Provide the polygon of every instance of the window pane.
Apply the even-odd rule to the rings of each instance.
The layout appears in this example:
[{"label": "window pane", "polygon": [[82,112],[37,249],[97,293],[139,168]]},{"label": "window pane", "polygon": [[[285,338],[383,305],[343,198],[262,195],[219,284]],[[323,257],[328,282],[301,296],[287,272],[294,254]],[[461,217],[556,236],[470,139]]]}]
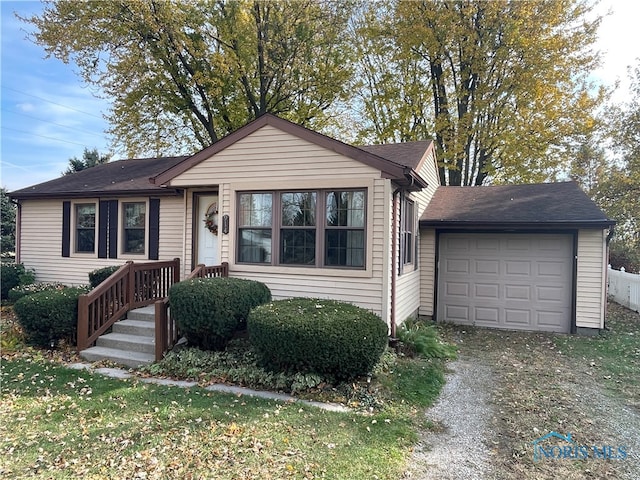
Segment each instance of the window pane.
[{"label": "window pane", "polygon": [[281,197],[282,211],[282,226],[316,226],[315,214],[316,210],[316,192],[296,192],[294,193],[283,193]]},{"label": "window pane", "polygon": [[95,229],[77,229],[76,234],[76,251],[79,252],[89,253],[93,253],[95,248]]},{"label": "window pane", "polygon": [[136,228],[145,229],[145,217],[146,203],[124,203],[124,228]]},{"label": "window pane", "polygon": [[365,198],[364,191],[336,191],[332,192],[328,192],[326,198],[326,218],[327,226],[339,226],[364,227],[365,217]]},{"label": "window pane", "polygon": [[145,239],[145,233],[144,229],[125,229],[124,234],[124,251],[128,253],[144,253]]},{"label": "window pane", "polygon": [[262,194],[254,193],[240,194],[239,225],[241,226],[270,227],[272,223],[272,193],[266,193]]},{"label": "window pane", "polygon": [[95,219],[96,215],[95,208],[95,204],[80,204],[76,206],[76,224],[78,228],[95,228]]},{"label": "window pane", "polygon": [[76,236],[75,246],[76,252],[89,253],[93,253],[95,250],[95,233],[96,211],[95,204],[78,204],[75,206]]},{"label": "window pane", "polygon": [[271,263],[271,240],[272,234],[271,230],[263,229],[240,229],[239,254],[239,262],[256,263]]},{"label": "window pane", "polygon": [[282,229],[280,233],[281,251],[280,263],[288,264],[315,265],[316,229]]},{"label": "window pane", "polygon": [[364,267],[364,231],[360,230],[327,230],[325,238],[326,242],[326,253],[325,264],[328,266],[339,266]]}]

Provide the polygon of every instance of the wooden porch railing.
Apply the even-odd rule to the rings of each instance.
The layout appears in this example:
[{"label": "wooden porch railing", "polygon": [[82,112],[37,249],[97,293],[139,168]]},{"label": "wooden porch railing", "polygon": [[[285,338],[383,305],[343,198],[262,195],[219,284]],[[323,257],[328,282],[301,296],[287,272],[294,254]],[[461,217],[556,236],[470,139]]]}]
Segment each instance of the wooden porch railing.
[{"label": "wooden porch railing", "polygon": [[180,280],[180,258],[169,261],[141,263],[128,262],[92,291],[79,297],[78,313],[77,350],[81,351],[90,346],[117,321],[124,317],[129,310],[145,306],[167,297],[169,288]]},{"label": "wooden porch railing", "polygon": [[[177,342],[180,336],[176,322],[172,315],[169,306],[169,298],[155,301],[155,357],[156,361],[160,361],[164,356]],[[188,275],[187,279],[200,278],[228,277],[228,263],[224,261],[221,265],[215,266],[207,266],[200,264]]]}]

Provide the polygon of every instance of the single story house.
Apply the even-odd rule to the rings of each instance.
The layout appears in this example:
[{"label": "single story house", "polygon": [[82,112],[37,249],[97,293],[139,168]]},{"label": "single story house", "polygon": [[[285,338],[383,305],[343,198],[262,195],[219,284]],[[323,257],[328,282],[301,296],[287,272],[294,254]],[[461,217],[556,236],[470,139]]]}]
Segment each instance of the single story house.
[{"label": "single story house", "polygon": [[501,328],[565,332],[604,328],[607,245],[614,224],[573,182],[529,185],[478,187],[441,187],[432,141],[355,147],[336,140],[267,113],[193,156],[115,161],[10,193],[18,205],[17,260],[36,271],[37,280],[76,284],[87,283],[87,273],[99,267],[138,261],[181,259],[183,278],[198,264],[229,263],[229,275],[262,281],[269,286],[275,298],[306,296],[348,301],[378,313],[393,328],[416,313],[444,321]]}]

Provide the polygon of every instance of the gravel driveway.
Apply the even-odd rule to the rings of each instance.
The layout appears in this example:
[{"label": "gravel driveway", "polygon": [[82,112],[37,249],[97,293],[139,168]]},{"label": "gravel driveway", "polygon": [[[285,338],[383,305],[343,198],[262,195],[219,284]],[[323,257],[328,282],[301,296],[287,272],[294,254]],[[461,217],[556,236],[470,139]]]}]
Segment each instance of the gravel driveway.
[{"label": "gravel driveway", "polygon": [[[597,358],[577,357],[561,351],[557,337],[551,334],[509,332],[448,326],[442,330],[447,341],[458,344],[460,358],[448,365],[447,382],[436,404],[425,412],[425,416],[436,425],[422,435],[403,478],[420,480],[529,479],[640,479],[640,400],[635,389],[613,391],[607,388],[605,379],[611,379],[597,370]],[[534,441],[552,431],[564,436],[571,434],[576,446],[586,446],[590,453],[589,458],[575,459],[563,458],[534,461]],[[601,448],[610,446],[615,453],[622,446],[627,454],[623,458],[598,459],[591,453],[594,446]],[[619,382],[635,385],[634,380],[621,376]],[[563,445],[553,438],[548,446]],[[638,371],[632,373],[640,378]]]}]

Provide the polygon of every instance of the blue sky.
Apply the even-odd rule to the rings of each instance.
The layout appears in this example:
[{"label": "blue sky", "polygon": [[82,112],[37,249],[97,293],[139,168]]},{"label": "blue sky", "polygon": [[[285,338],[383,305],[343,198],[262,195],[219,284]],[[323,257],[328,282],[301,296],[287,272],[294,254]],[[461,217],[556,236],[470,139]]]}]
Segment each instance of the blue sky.
[{"label": "blue sky", "polygon": [[[81,157],[84,148],[97,148],[102,153],[110,150],[110,140],[105,133],[108,126],[102,115],[109,107],[108,100],[95,98],[74,72],[74,66],[65,64],[54,58],[44,59],[45,52],[26,38],[30,27],[15,18],[14,12],[26,16],[43,11],[40,3],[28,1],[9,2],[0,0],[1,18],[1,48],[0,67],[1,71],[0,154],[0,184],[11,191],[58,177],[66,168],[70,157]],[[636,0],[603,0],[597,10],[605,14],[610,8],[613,14],[604,20],[600,33],[601,40],[598,48],[606,52],[602,67],[594,73],[594,79],[606,85],[612,85],[617,79],[621,81],[621,88],[616,96],[617,100],[624,100],[628,85],[626,81],[626,66],[634,64],[634,59],[640,57],[640,44],[637,40],[637,21],[640,16],[640,3]],[[117,151],[114,158],[120,158]]]}]

